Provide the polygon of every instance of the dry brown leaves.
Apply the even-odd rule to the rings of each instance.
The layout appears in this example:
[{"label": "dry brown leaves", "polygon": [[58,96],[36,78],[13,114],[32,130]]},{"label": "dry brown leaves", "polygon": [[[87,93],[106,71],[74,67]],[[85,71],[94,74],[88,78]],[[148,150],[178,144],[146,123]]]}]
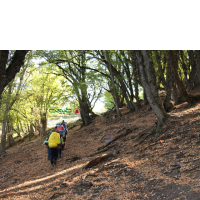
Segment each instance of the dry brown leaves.
[{"label": "dry brown leaves", "polygon": [[[121,109],[123,116],[119,119],[113,117],[114,113],[108,119],[102,115],[94,119],[93,123],[86,127],[76,127],[68,132],[66,147],[62,153],[62,158],[58,160],[56,167],[52,168],[49,161],[47,161],[47,152],[46,147],[41,139],[28,145],[8,150],[7,154],[0,157],[1,162],[0,165],[0,199],[7,199],[109,199],[164,199],[165,197],[169,199],[174,199],[182,197],[195,199],[198,195],[200,186],[199,182],[200,172],[198,165],[200,161],[199,148],[200,141],[199,137],[200,125],[199,118],[200,104],[190,107],[185,103],[175,107],[166,123],[160,131],[159,137],[152,135],[155,126],[156,118],[152,111],[148,111],[149,106],[142,107],[139,111],[129,114],[126,108]],[[118,149],[120,152],[119,156],[90,169],[82,169],[88,162],[101,155],[117,151]],[[134,130],[125,137],[117,140],[111,145],[105,151],[95,155],[99,148],[126,131],[126,129]],[[170,165],[174,165],[179,164],[182,168],[168,170]],[[194,165],[198,166],[193,169]]]}]

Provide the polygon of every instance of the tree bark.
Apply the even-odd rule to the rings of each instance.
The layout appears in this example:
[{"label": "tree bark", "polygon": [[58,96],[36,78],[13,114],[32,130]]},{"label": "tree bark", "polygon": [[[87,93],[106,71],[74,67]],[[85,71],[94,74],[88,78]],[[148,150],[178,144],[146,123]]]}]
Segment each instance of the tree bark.
[{"label": "tree bark", "polygon": [[123,51],[120,52],[123,52],[124,60],[125,60],[124,69],[125,72],[128,80],[127,83],[128,81],[128,86],[130,93],[130,98],[132,102],[134,98],[133,88],[132,79],[132,78],[129,67],[127,57],[126,59],[125,55]]},{"label": "tree bark", "polygon": [[[36,120],[35,121],[35,128],[39,133],[40,136],[42,136],[42,127],[40,123],[40,120],[38,119]],[[21,125],[21,127],[22,127],[22,126]]]},{"label": "tree bark", "polygon": [[46,136],[47,122],[47,115],[44,111],[44,113],[41,113],[41,133],[40,137],[44,136],[45,134]]},{"label": "tree bark", "polygon": [[169,58],[168,61],[166,69],[166,83],[165,87],[166,95],[165,103],[164,105],[166,112],[170,112],[172,109],[174,105],[173,104],[171,100],[172,94],[172,93],[173,77],[171,72],[171,68]]},{"label": "tree bark", "polygon": [[143,50],[142,53],[145,63],[143,63],[142,57],[137,51],[137,58],[139,66],[141,81],[146,93],[148,101],[149,102],[151,107],[156,115],[158,120],[157,127],[158,130],[159,128],[159,127],[163,125],[168,116],[164,109],[163,105],[158,94],[158,92],[156,84],[155,74],[152,63],[152,60],[150,59],[148,51]]},{"label": "tree bark", "polygon": [[120,118],[121,117],[121,113],[119,109],[119,105],[118,104],[116,90],[114,80],[113,72],[111,67],[109,54],[107,50],[105,51],[108,64],[108,68],[110,73],[111,81],[111,86],[113,89],[114,94],[114,98],[116,109],[117,114]]},{"label": "tree bark", "polygon": [[0,98],[4,89],[13,78],[14,80],[15,75],[19,72],[21,67],[24,63],[25,57],[28,52],[28,50],[16,50],[14,54],[8,64],[9,51],[7,50],[1,50],[0,53]]},{"label": "tree bark", "polygon": [[194,82],[194,86],[196,87],[200,85],[200,50],[195,50],[196,62],[196,66],[197,70]]},{"label": "tree bark", "polygon": [[186,82],[187,82],[188,68],[185,62],[184,55],[184,51],[182,50],[178,51],[180,52],[180,55],[182,63],[181,62],[183,70]]},{"label": "tree bark", "polygon": [[144,101],[144,105],[148,105],[148,102],[147,95],[146,95],[144,87],[143,88],[143,95]]},{"label": "tree bark", "polygon": [[139,88],[138,90],[139,82],[139,71],[138,66],[136,61],[135,52],[136,51],[132,51],[131,54],[132,65],[133,71],[133,75],[135,91],[135,97],[136,101],[135,108],[136,111],[139,110],[140,106],[141,107],[140,103],[139,94]]},{"label": "tree bark", "polygon": [[1,145],[0,154],[4,153],[6,148],[6,142],[7,128],[8,128],[7,125],[7,117],[5,117],[2,124],[2,130],[1,141]]},{"label": "tree bark", "polygon": [[12,147],[15,143],[14,139],[12,134],[9,134],[7,137],[7,139],[8,147]]},{"label": "tree bark", "polygon": [[196,62],[195,54],[193,50],[189,50],[188,52],[189,58],[191,65],[191,70],[189,75],[189,79],[187,83],[188,94],[189,93],[190,93],[194,85],[194,82],[197,71]]},{"label": "tree bark", "polygon": [[[161,54],[160,56],[157,50],[156,52],[156,56],[158,67],[159,74],[159,78],[161,81],[164,87],[166,92],[166,96],[165,100],[164,107],[166,111],[167,112],[171,111],[173,107],[173,105],[171,101],[172,85],[172,81],[171,70],[170,66],[169,57],[168,58],[168,62],[166,63],[167,60],[166,55],[165,53],[164,56],[165,56],[164,59],[163,66],[162,68],[161,61]],[[166,79],[165,81],[164,73],[166,67]]]},{"label": "tree bark", "polygon": [[168,52],[170,57],[170,61],[172,72],[173,76],[174,74],[175,83],[176,83],[181,94],[185,100],[186,101],[190,103],[191,103],[191,99],[188,93],[187,92],[184,84],[180,78],[178,74],[178,59],[176,53],[177,52],[174,52],[171,50]]},{"label": "tree bark", "polygon": [[[29,134],[32,135],[34,134],[34,126],[33,121],[31,121],[29,130]],[[31,108],[31,115],[34,115],[34,111],[32,107]]]},{"label": "tree bark", "polygon": [[12,90],[13,83],[11,83],[13,82],[9,83],[8,92],[8,96],[7,100],[6,107],[3,120],[2,129],[1,144],[1,148],[0,153],[1,153],[5,152],[6,144],[6,138],[8,131],[8,117],[10,109],[10,103],[11,105],[10,98],[10,97]]},{"label": "tree bark", "polygon": [[81,100],[79,96],[80,113],[83,123],[83,125],[86,126],[90,124],[91,120],[89,114],[89,108],[87,102],[82,99]]}]

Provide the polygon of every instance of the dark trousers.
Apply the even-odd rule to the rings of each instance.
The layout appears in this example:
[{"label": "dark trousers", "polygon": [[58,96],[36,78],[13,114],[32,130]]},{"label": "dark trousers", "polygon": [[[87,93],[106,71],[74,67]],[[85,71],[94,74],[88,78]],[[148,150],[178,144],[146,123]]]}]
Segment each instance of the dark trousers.
[{"label": "dark trousers", "polygon": [[56,161],[58,157],[58,153],[57,148],[50,148],[50,160],[52,165],[54,160]]}]

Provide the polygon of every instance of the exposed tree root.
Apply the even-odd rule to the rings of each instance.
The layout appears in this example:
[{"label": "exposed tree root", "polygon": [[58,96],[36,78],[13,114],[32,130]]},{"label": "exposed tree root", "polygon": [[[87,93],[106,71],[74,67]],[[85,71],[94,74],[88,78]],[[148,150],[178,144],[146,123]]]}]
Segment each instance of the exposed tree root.
[{"label": "exposed tree root", "polygon": [[97,165],[110,159],[111,158],[115,157],[119,154],[119,150],[118,152],[111,153],[104,156],[98,157],[90,161],[87,165],[82,168],[83,169],[91,168]]},{"label": "exposed tree root", "polygon": [[[114,138],[113,140],[109,142],[110,142],[103,146],[102,147],[98,148],[98,152],[99,150],[103,149],[111,144],[117,140],[121,138],[124,137],[133,131],[133,130],[130,129],[126,129],[125,133],[124,133],[116,137],[116,138]],[[135,129],[134,130],[135,130]]]}]

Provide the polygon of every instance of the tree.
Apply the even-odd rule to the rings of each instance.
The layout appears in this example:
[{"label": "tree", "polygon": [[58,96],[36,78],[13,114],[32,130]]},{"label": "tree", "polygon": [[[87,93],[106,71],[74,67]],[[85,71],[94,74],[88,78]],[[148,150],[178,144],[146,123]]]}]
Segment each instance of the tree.
[{"label": "tree", "polygon": [[180,92],[182,96],[185,100],[186,101],[190,103],[192,103],[192,100],[186,89],[186,87],[183,82],[178,73],[178,53],[177,51],[173,51],[172,50],[168,51],[168,53],[170,58],[170,62],[172,71],[172,73],[174,76],[176,85],[177,85]]},{"label": "tree", "polygon": [[115,103],[116,109],[116,111],[119,117],[121,117],[121,113],[120,112],[118,103],[117,99],[117,95],[115,86],[113,72],[111,66],[110,59],[108,51],[105,51],[108,65],[109,73],[110,71],[111,82],[111,86],[113,89],[113,95]]},{"label": "tree", "polygon": [[[6,143],[6,138],[8,133],[9,133],[8,138],[8,146],[10,146],[14,144],[14,140],[11,133],[12,131],[12,122],[10,114],[10,110],[11,111],[14,104],[15,104],[19,97],[21,88],[22,86],[22,82],[26,68],[24,67],[15,79],[14,79],[8,84],[7,89],[3,94],[3,101],[1,105],[1,109],[3,114],[2,125],[1,145],[0,153],[2,153],[5,151]],[[19,78],[18,82],[20,83],[16,84],[18,78]]]},{"label": "tree", "polygon": [[200,50],[195,50],[196,64],[196,66],[197,70],[194,82],[194,86],[196,87],[200,85]]},{"label": "tree", "polygon": [[139,91],[139,85],[141,84],[140,82],[139,73],[139,69],[138,65],[136,61],[136,58],[135,51],[130,51],[131,62],[133,70],[133,74],[135,94],[136,103],[135,106],[136,111],[139,110],[139,109],[141,105],[140,106]]},{"label": "tree", "polygon": [[146,95],[147,95],[148,103],[149,101],[151,107],[156,115],[158,120],[157,126],[157,130],[163,125],[168,116],[164,109],[163,105],[158,93],[158,89],[157,89],[155,73],[153,65],[152,59],[150,59],[149,52],[144,50],[141,55],[139,51],[138,50],[136,54],[140,72],[142,86],[144,87]]},{"label": "tree", "polygon": [[9,130],[8,120],[10,108],[11,107],[10,103],[11,99],[10,98],[11,94],[12,86],[13,85],[11,81],[8,86],[8,90],[7,101],[5,106],[5,110],[3,116],[2,130],[1,141],[1,145],[0,154],[4,152],[5,152],[6,142],[6,137]]},{"label": "tree", "polygon": [[[104,54],[104,51],[95,51],[96,55],[92,53],[93,57],[99,60],[104,63],[104,64],[107,68],[110,74],[109,68],[110,69],[111,67],[113,76],[116,85],[117,84],[118,84],[120,89],[121,90],[123,94],[123,98],[125,98],[127,105],[130,111],[134,111],[134,106],[136,110],[136,107],[132,100],[131,100],[129,92],[125,83],[126,83],[125,79],[119,69],[118,71],[115,66],[113,64],[113,59],[110,59],[110,65],[108,62]],[[111,88],[110,89],[111,93],[114,94]],[[110,50],[109,54],[111,54],[112,55]],[[116,93],[115,93],[116,96],[118,94]],[[110,78],[110,82],[112,81]],[[117,98],[115,97],[113,96],[113,98]],[[110,77],[112,76],[110,75],[109,75]]]},{"label": "tree", "polygon": [[86,52],[87,51],[43,51],[40,55],[45,57],[48,63],[50,63],[54,64],[60,69],[59,73],[60,75],[65,77],[71,84],[73,88],[73,91],[77,97],[79,104],[81,117],[83,121],[83,125],[88,125],[93,117],[97,115],[93,112],[93,108],[92,101],[95,105],[96,100],[100,97],[101,91],[101,89],[97,89],[97,87],[95,87],[101,84],[99,80],[100,80],[101,77],[97,77],[97,76],[94,72],[87,70],[87,66],[91,63],[88,63],[88,58]]},{"label": "tree", "polygon": [[28,50],[16,50],[15,52],[8,50],[1,50],[0,53],[0,91],[0,98],[4,89],[8,84],[10,81],[14,79],[15,75],[19,72],[21,67],[24,63],[25,57],[28,52]]},{"label": "tree", "polygon": [[[61,86],[60,81],[57,80],[57,76],[53,75],[51,70],[48,69],[48,66],[40,66],[39,69],[35,68],[35,70],[29,78],[29,85],[24,92],[24,93],[28,93],[29,95],[26,99],[27,103],[29,103],[29,107],[23,109],[25,109],[26,110],[26,114],[29,114],[29,130],[30,130],[34,129],[32,127],[39,131],[41,137],[46,134],[47,124],[48,115],[49,107],[53,105],[55,106],[60,103],[63,104],[63,98],[66,94],[67,90]],[[67,100],[66,97],[65,100]],[[60,79],[61,81],[61,76]]]},{"label": "tree", "polygon": [[[172,86],[174,82],[173,74],[172,74],[170,62],[169,56],[165,53],[167,52],[158,51],[154,51],[158,67],[158,78],[161,84],[163,85],[166,92],[166,96],[164,104],[164,107],[166,111],[167,112],[171,111],[173,107],[173,105],[171,101],[172,91]],[[161,59],[163,53],[163,62],[161,62]],[[158,87],[160,87],[159,85]]]},{"label": "tree", "polygon": [[[49,113],[48,112],[49,106],[53,104],[55,106],[60,103],[62,105],[64,101],[67,101],[66,93],[68,92],[67,86],[65,88],[59,83],[62,82],[61,76],[58,82],[57,78],[47,66],[39,67],[35,66],[31,63],[27,64],[29,65],[23,67],[16,77],[13,84],[12,96],[11,94],[13,104],[10,103],[10,101],[6,100],[6,94],[3,93],[2,105],[2,109],[5,110],[5,106],[8,101],[9,105],[9,115],[7,119],[9,120],[7,124],[9,124],[10,133],[17,133],[19,137],[27,135],[29,137],[38,132],[39,132],[40,136],[44,135],[46,131],[47,121]],[[12,135],[9,134],[8,140]]]},{"label": "tree", "polygon": [[[26,54],[28,53],[28,50],[18,50],[14,51],[8,50],[0,50],[0,108],[1,106],[2,93],[7,85],[14,79],[16,75],[20,70],[21,66],[23,66]],[[4,120],[3,126],[3,130],[2,137],[3,141],[1,141],[1,151],[3,152],[5,151],[5,147],[4,145],[7,132],[6,124],[7,118],[6,116],[6,121]],[[9,106],[7,106],[7,109],[9,109]]]}]

